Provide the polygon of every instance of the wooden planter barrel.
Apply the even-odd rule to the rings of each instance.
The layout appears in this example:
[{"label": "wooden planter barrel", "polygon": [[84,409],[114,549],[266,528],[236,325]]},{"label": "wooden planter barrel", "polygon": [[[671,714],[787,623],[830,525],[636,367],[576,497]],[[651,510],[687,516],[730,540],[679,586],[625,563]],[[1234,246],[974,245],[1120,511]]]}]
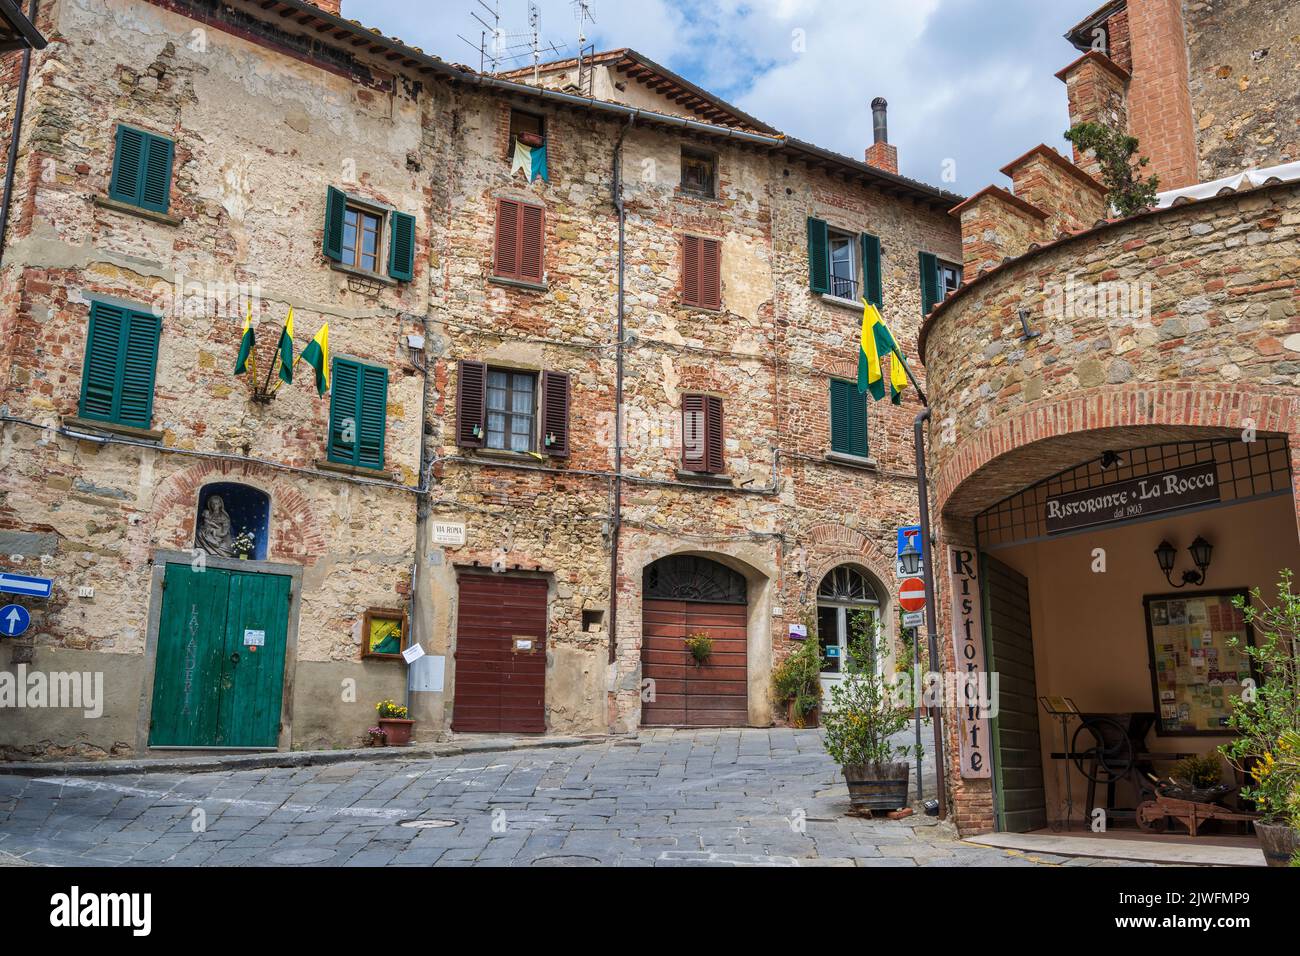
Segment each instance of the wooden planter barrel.
[{"label": "wooden planter barrel", "polygon": [[908,805],[910,767],[909,763],[894,763],[847,766],[841,768],[848,786],[851,803],[855,810],[869,810],[892,811],[904,808]]},{"label": "wooden planter barrel", "polygon": [[787,705],[787,719],[791,727],[797,729],[814,729],[819,727],[820,713],[820,707],[816,708],[801,718],[797,711],[795,701],[791,700]]},{"label": "wooden planter barrel", "polygon": [[1292,859],[1300,845],[1300,832],[1286,824],[1266,824],[1256,821],[1255,830],[1268,867],[1289,867]]}]

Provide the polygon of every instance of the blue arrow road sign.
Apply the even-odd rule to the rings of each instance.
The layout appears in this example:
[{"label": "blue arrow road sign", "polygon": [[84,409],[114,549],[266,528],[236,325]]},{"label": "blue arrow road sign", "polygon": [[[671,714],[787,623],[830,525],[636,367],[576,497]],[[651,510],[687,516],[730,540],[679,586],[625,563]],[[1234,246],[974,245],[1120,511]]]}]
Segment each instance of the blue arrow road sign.
[{"label": "blue arrow road sign", "polygon": [[28,628],[30,624],[30,616],[26,609],[18,605],[8,605],[0,609],[0,634],[6,637],[17,637],[23,634]]},{"label": "blue arrow road sign", "polygon": [[6,593],[41,598],[50,598],[52,591],[53,580],[49,579],[23,576],[5,572],[0,574],[0,593]]}]

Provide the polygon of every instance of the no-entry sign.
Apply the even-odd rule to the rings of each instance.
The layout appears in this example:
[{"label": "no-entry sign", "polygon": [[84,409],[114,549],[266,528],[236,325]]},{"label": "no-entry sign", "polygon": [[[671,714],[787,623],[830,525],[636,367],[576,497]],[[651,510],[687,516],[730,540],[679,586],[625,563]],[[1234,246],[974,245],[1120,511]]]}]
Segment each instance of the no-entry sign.
[{"label": "no-entry sign", "polygon": [[926,607],[925,584],[921,578],[910,578],[902,583],[900,587],[900,605],[905,612],[912,613],[919,612]]}]

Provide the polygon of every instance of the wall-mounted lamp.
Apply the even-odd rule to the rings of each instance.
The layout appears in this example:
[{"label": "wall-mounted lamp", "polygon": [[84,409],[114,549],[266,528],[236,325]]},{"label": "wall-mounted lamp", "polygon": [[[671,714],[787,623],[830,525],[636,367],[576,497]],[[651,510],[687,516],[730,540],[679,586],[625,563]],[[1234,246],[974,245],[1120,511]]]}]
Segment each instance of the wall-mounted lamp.
[{"label": "wall-mounted lamp", "polygon": [[1172,575],[1177,556],[1177,550],[1167,541],[1163,541],[1154,553],[1161,569],[1171,586],[1180,589],[1190,585],[1199,586],[1204,585],[1212,558],[1213,546],[1202,537],[1198,536],[1189,549],[1198,571],[1183,571],[1181,584],[1174,584]]},{"label": "wall-mounted lamp", "polygon": [[909,536],[907,545],[900,554],[900,562],[905,573],[910,577],[914,577],[919,573],[922,556],[913,539]]},{"label": "wall-mounted lamp", "polygon": [[1103,470],[1107,470],[1125,464],[1124,457],[1113,451],[1106,451],[1103,456],[1100,463]]}]

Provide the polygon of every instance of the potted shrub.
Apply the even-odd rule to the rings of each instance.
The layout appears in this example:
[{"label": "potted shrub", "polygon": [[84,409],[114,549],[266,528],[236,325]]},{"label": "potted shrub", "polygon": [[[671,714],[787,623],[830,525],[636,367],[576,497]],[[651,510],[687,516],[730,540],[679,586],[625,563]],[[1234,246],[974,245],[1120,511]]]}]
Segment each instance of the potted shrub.
[{"label": "potted shrub", "polygon": [[871,643],[866,637],[853,640],[843,678],[831,687],[829,708],[823,716],[826,750],[839,764],[847,782],[852,805],[855,810],[893,811],[908,806],[910,767],[907,759],[915,755],[919,763],[923,755],[917,747],[893,744],[892,738],[906,729],[912,716],[912,709],[896,698],[892,684],[874,671]]},{"label": "potted shrub", "polygon": [[692,656],[697,667],[702,667],[707,663],[713,651],[714,643],[711,637],[705,633],[696,633],[685,638],[685,644]]},{"label": "potted shrub", "polygon": [[1265,605],[1258,589],[1252,590],[1250,602],[1240,597],[1233,601],[1256,632],[1256,646],[1242,648],[1253,663],[1259,684],[1234,699],[1228,725],[1238,738],[1219,749],[1248,782],[1241,792],[1263,815],[1254,825],[1269,866],[1288,866],[1300,846],[1297,832],[1300,827],[1300,637],[1300,596],[1292,592],[1292,570],[1281,571],[1275,605]]},{"label": "potted shrub", "polygon": [[795,729],[814,728],[819,724],[821,701],[821,658],[820,647],[815,637],[810,635],[773,670],[773,696],[777,704],[786,708],[788,721]]},{"label": "potted shrub", "polygon": [[386,737],[387,745],[399,747],[409,746],[415,722],[409,719],[409,711],[407,707],[398,705],[393,700],[385,700],[376,705],[379,727]]}]

